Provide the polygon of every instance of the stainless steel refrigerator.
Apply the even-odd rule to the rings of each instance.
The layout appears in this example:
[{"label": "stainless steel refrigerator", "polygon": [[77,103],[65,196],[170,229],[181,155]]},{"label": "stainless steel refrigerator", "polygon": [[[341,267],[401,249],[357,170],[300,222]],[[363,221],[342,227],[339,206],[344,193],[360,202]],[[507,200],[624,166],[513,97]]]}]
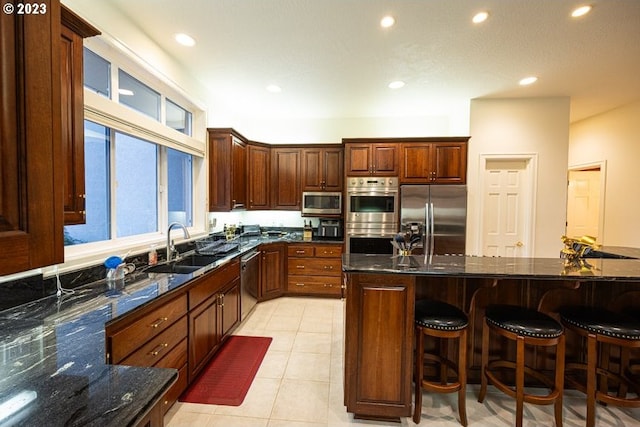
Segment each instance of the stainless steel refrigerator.
[{"label": "stainless steel refrigerator", "polygon": [[400,189],[400,212],[401,232],[413,234],[419,234],[422,238],[413,253],[429,255],[465,255],[467,201],[467,191],[465,185],[402,185]]}]

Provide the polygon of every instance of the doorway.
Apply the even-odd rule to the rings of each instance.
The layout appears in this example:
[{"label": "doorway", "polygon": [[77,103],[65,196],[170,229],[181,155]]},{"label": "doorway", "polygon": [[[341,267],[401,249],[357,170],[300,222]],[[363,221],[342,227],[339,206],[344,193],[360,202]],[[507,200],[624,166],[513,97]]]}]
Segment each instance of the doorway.
[{"label": "doorway", "polygon": [[483,256],[526,257],[533,256],[533,242],[535,194],[535,176],[537,161],[536,155],[517,155],[509,156],[488,155],[480,157],[483,163],[482,176],[482,195],[481,224],[482,230],[479,253]]},{"label": "doorway", "polygon": [[567,210],[566,235],[570,237],[593,236],[599,244],[603,244],[604,210],[604,188],[605,166],[604,161],[592,164],[582,165],[569,168],[568,175]]}]

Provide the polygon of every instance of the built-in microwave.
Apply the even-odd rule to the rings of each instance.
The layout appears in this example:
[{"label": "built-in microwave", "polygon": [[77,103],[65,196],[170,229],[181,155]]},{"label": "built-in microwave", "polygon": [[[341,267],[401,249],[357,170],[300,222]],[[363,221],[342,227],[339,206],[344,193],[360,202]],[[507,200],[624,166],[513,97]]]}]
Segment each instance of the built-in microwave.
[{"label": "built-in microwave", "polygon": [[342,192],[303,192],[302,199],[302,213],[309,215],[340,215],[342,212]]}]

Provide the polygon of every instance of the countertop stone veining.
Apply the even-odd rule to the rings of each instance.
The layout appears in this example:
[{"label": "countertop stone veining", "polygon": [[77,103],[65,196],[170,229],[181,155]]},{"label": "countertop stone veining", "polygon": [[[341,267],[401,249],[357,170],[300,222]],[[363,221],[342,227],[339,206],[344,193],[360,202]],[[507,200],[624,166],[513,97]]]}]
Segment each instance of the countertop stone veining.
[{"label": "countertop stone veining", "polygon": [[640,259],[618,259],[596,258],[586,260],[593,268],[587,271],[565,268],[564,259],[556,258],[520,258],[498,257],[444,256],[434,256],[430,258],[421,255],[401,256],[357,254],[343,254],[342,261],[343,271],[350,273],[388,273],[433,276],[499,278],[503,277],[557,280],[640,281]]},{"label": "countertop stone veining", "polygon": [[[191,274],[146,273],[144,267],[132,274],[116,289],[101,279],[76,288],[69,294],[53,295],[0,311],[0,404],[18,395],[30,401],[23,409],[6,419],[0,419],[0,425],[81,426],[123,426],[135,424],[177,379],[178,373],[173,369],[134,367],[105,364],[105,325],[184,285],[196,277],[219,267],[262,244],[278,241],[291,243],[301,241],[297,234],[275,238],[257,238],[240,241],[239,249]],[[311,243],[341,243],[341,241],[315,241]]]}]

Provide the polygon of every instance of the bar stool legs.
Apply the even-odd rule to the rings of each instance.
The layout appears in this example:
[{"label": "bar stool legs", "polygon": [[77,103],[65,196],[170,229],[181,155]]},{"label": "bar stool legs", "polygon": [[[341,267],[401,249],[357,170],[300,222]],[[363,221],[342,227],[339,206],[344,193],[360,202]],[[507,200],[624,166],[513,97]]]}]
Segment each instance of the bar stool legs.
[{"label": "bar stool legs", "polygon": [[[466,406],[467,358],[467,333],[468,319],[462,311],[451,305],[437,301],[421,300],[416,303],[416,328],[415,385],[415,400],[413,420],[416,424],[420,423],[422,407],[422,391],[426,390],[438,393],[458,392],[458,408],[461,425],[467,426]],[[425,360],[439,364],[439,381],[432,381],[425,378],[424,373]],[[441,342],[439,354],[424,353],[424,336],[439,338]],[[456,339],[458,344],[458,358],[457,363],[450,360],[447,355],[448,339]],[[457,374],[457,382],[448,381],[450,369]]]},{"label": "bar stool legs", "polygon": [[[480,404],[485,400],[489,380],[499,390],[516,399],[516,407],[515,422],[516,427],[522,427],[523,421],[524,403],[544,405],[554,404],[554,412],[556,427],[562,427],[562,411],[564,384],[565,337],[562,326],[552,318],[538,311],[515,306],[501,305],[487,306],[483,327],[481,364],[482,362],[481,387],[478,398]],[[555,375],[553,380],[525,365],[525,345],[550,347],[555,345],[556,349]],[[516,362],[502,359],[489,361],[490,331],[516,342]],[[536,395],[525,393],[525,374],[534,378],[549,387],[550,391],[548,395]],[[493,370],[506,368],[513,369],[515,373],[515,389],[498,379]]]}]

